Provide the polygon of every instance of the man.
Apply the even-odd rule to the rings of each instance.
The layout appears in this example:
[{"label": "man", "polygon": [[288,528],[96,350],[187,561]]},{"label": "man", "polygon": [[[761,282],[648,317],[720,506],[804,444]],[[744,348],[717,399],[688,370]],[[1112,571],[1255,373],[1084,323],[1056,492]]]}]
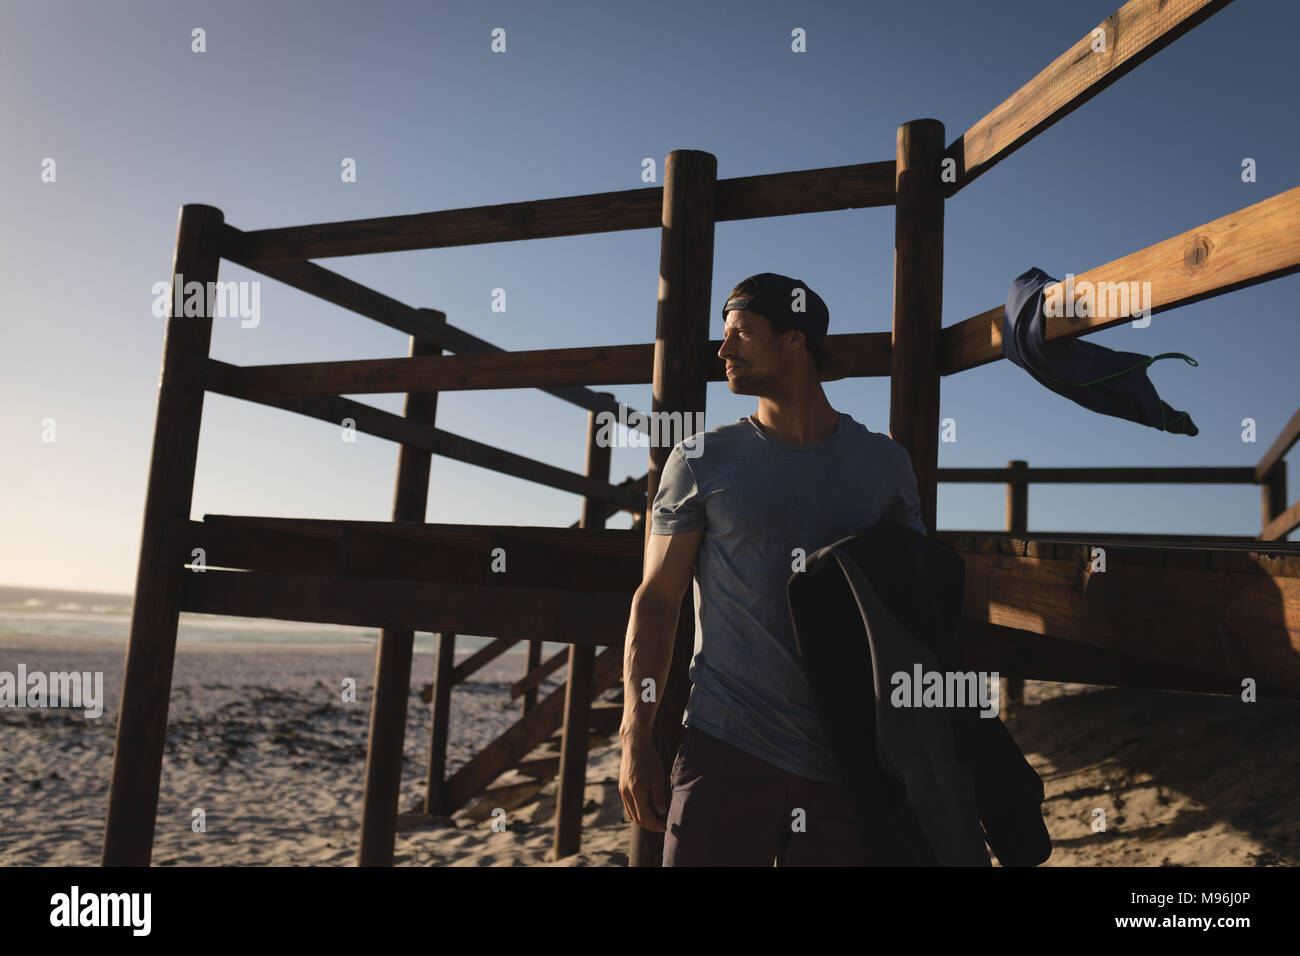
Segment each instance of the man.
[{"label": "man", "polygon": [[[795,647],[785,585],[803,556],[886,518],[903,521],[925,534],[910,457],[902,447],[832,408],[819,382],[843,378],[847,369],[825,346],[829,314],[821,298],[803,283],[785,276],[762,272],[736,285],[723,308],[725,334],[719,351],[732,393],[758,396],[757,413],[691,437],[672,448],[653,505],[643,580],[634,597],[625,646],[625,703],[620,790],[629,818],[646,829],[665,832],[663,865],[853,865],[871,862],[871,834],[838,778]],[[670,663],[680,601],[698,558],[695,588],[697,627],[683,737],[667,786],[649,735]]]}]

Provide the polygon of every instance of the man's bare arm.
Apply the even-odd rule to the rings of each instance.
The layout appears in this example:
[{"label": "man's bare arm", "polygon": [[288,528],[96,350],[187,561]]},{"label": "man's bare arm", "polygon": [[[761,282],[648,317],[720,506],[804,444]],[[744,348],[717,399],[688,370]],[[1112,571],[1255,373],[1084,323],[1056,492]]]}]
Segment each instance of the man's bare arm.
[{"label": "man's bare arm", "polygon": [[[691,577],[704,529],[673,535],[649,535],[643,579],[633,598],[624,651],[624,714],[620,735],[623,746],[619,788],[628,819],[648,830],[664,832],[668,801],[664,769],[651,740],[651,730],[670,668],[682,596]],[[653,681],[654,694],[644,694],[646,678]]]},{"label": "man's bare arm", "polygon": [[[704,530],[671,535],[649,535],[642,583],[634,594],[624,648],[624,714],[620,730],[621,737],[647,740],[669,672],[682,597],[691,578]],[[653,680],[653,700],[643,700],[645,678]]]}]

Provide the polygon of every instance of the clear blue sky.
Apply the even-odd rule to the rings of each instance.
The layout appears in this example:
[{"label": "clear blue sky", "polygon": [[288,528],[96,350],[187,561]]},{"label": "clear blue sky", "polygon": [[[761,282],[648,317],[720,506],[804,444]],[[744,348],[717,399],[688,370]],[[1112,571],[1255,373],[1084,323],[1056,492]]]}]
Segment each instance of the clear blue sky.
[{"label": "clear blue sky", "polygon": [[[164,331],[150,289],[169,274],[178,208],[187,202],[217,205],[232,225],[253,229],[641,188],[641,162],[686,147],[715,153],[720,178],[893,159],[897,126],[916,117],[941,119],[950,142],[1116,9],[1120,0],[865,3],[577,3],[6,2],[0,15],[2,320],[0,370],[0,583],[116,591],[133,589]],[[944,325],[1003,303],[1011,279],[1034,264],[1057,276],[1091,268],[1300,184],[1295,62],[1300,6],[1279,0],[1238,0],[964,189],[946,205]],[[999,466],[1016,457],[1035,465],[1253,465],[1297,407],[1298,276],[1289,276],[1091,336],[1099,345],[1149,354],[1183,351],[1200,362],[1159,361],[1149,371],[1162,397],[1199,424],[1199,437],[1175,436],[1078,408],[1005,360],[943,379],[941,415],[957,420],[957,442],[940,445],[939,466]],[[653,341],[660,231],[653,230],[322,260],[323,264],[412,305],[444,309],[451,323],[511,350]],[[206,397],[193,512],[388,520],[398,446],[366,436],[346,445],[335,426],[217,395]],[[890,329],[893,210],[887,207],[718,224],[711,337],[727,290],[745,275],[769,270],[802,278],[829,303],[832,333]],[[1261,515],[1255,486],[1053,485],[1030,490],[1030,528],[1256,534]],[[406,355],[409,339],[400,333],[265,279],[258,328],[216,320],[211,355],[248,365]],[[439,426],[579,472],[583,467],[586,412],[533,389],[445,393],[439,400]],[[577,496],[435,458],[428,521],[566,526],[580,514]],[[1004,520],[1002,485],[940,485],[939,528],[999,528]],[[888,380],[876,377],[827,385],[830,402],[876,431],[888,432]],[[756,406],[717,382],[707,391],[708,426],[737,420]],[[623,447],[613,453],[613,479],[645,472],[647,450]],[[650,409],[649,385],[609,389],[636,408]],[[358,182],[341,182],[342,158],[357,159]],[[808,52],[790,52],[790,31],[805,28]],[[1240,421],[1257,420],[1258,443],[1242,443]],[[1257,160],[1258,182],[1241,182],[1242,158]],[[399,412],[400,395],[357,397]],[[506,29],[507,53],[490,52],[493,28]],[[207,53],[191,53],[192,28],[206,30]],[[495,287],[507,289],[507,313],[490,309]],[[44,158],[56,159],[57,182],[40,181]],[[57,442],[40,441],[45,418],[56,420]],[[259,277],[223,262],[222,279]]]}]

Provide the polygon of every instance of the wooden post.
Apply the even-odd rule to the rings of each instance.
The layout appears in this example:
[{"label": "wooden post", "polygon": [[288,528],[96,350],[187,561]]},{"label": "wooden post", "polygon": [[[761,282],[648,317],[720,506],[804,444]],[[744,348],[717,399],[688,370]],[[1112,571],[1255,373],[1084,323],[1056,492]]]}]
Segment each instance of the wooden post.
[{"label": "wooden post", "polygon": [[[1006,466],[1014,472],[1007,484],[1006,507],[1006,527],[1008,532],[1027,532],[1027,499],[1028,495],[1027,460],[1009,460]],[[1014,708],[1022,706],[1024,701],[1024,679],[1019,677],[1001,677],[1000,681],[999,696],[999,717],[1004,720],[1009,718]]]},{"label": "wooden post", "polygon": [[1010,460],[1007,464],[1012,473],[1006,487],[1006,528],[1008,532],[1027,532],[1027,508],[1028,500],[1027,460]]},{"label": "wooden post", "polygon": [[[712,291],[714,236],[714,205],[717,171],[717,158],[705,151],[675,150],[665,160],[657,322],[652,388],[652,413],[704,413],[709,362],[713,359],[708,343]],[[667,686],[662,688],[651,736],[667,782],[682,734],[681,722],[689,692],[689,665],[694,647],[694,621],[693,588],[686,589],[680,610]],[[663,833],[630,824],[629,866],[656,866],[662,865]],[[648,537],[651,526],[650,513],[670,447],[652,444],[650,450],[644,530]]]},{"label": "wooden post", "polygon": [[1269,471],[1262,482],[1262,530],[1267,528],[1271,522],[1288,509],[1286,461],[1280,458]]},{"label": "wooden post", "polygon": [[[580,848],[587,762],[595,650],[595,646],[571,644],[569,650],[557,799],[554,860],[579,852]],[[610,444],[602,445],[599,440],[598,412],[590,411],[588,418],[588,436],[585,473],[590,477],[608,481],[612,449]],[[604,528],[606,520],[601,502],[591,497],[584,497],[580,527],[585,529]]]},{"label": "wooden post", "polygon": [[[526,658],[525,677],[532,673],[541,663],[542,640],[530,640]],[[526,715],[536,706],[538,691],[535,684],[523,693],[522,715]]]},{"label": "wooden post", "polygon": [[[389,866],[393,863],[414,631],[382,628],[377,652],[375,681],[367,755],[359,861],[360,866]],[[404,444],[400,446],[393,512],[394,521],[425,521],[429,484],[431,451]],[[424,424],[435,424],[437,392],[407,392],[403,416]],[[442,348],[412,336],[410,343],[410,356],[442,355]],[[420,309],[430,320],[437,321],[442,315],[434,310]]]},{"label": "wooden post", "polygon": [[944,190],[940,167],[944,144],[944,125],[935,119],[920,119],[903,124],[897,131],[895,251],[891,375],[890,436],[909,452],[916,476],[922,521],[932,537],[936,526],[937,494],[937,449],[940,383],[938,360],[942,302]]},{"label": "wooden post", "polygon": [[430,751],[424,808],[426,814],[446,815],[446,752],[449,735],[450,698],[453,688],[452,673],[454,668],[455,634],[443,632],[439,634],[439,641],[434,685],[431,703],[432,717]]},{"label": "wooden post", "polygon": [[175,312],[176,293],[192,282],[216,282],[220,258],[215,245],[225,218],[221,210],[207,205],[186,204],[179,211],[169,303],[141,539],[102,853],[103,866],[148,865],[151,859],[177,631],[182,575],[186,573],[179,551],[163,532],[169,520],[189,520],[204,396],[202,368],[210,353],[212,297],[204,295],[204,316],[186,316]]}]

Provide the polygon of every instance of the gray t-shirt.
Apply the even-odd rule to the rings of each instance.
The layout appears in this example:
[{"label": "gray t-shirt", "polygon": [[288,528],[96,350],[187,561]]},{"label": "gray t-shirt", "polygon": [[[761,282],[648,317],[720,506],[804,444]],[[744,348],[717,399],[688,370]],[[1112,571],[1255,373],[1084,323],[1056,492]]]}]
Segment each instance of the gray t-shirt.
[{"label": "gray t-shirt", "polygon": [[914,473],[908,452],[886,435],[873,432],[843,412],[831,437],[811,446],[793,446],[774,439],[749,417],[693,435],[672,448],[653,503],[651,533],[672,534],[704,529],[695,576],[696,635],[689,675],[693,684],[682,721],[789,772],[824,781],[839,780],[796,650],[785,585],[802,557],[838,540],[863,531],[882,519],[903,521],[924,534]]}]

